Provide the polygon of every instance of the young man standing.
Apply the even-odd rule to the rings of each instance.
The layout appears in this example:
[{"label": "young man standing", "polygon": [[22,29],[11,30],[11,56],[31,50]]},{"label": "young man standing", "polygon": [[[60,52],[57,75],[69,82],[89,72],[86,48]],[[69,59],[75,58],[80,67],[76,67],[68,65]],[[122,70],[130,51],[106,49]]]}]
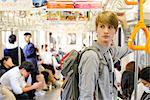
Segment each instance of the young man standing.
[{"label": "young man standing", "polygon": [[[117,100],[116,96],[116,92],[114,88],[113,80],[114,64],[115,63],[120,59],[132,51],[127,48],[127,46],[121,47],[119,47],[111,46],[113,38],[117,31],[118,25],[118,21],[120,21],[124,30],[124,33],[127,34],[127,33],[130,34],[130,30],[128,28],[124,13],[122,16],[118,16],[114,13],[110,11],[105,11],[100,13],[99,13],[96,19],[95,26],[96,24],[97,41],[92,45],[93,47],[98,49],[99,52],[102,57],[102,59],[100,62],[98,56],[95,51],[90,50],[85,52],[82,56],[79,66],[79,100]],[[100,75],[100,71],[101,69],[102,73]]]}]

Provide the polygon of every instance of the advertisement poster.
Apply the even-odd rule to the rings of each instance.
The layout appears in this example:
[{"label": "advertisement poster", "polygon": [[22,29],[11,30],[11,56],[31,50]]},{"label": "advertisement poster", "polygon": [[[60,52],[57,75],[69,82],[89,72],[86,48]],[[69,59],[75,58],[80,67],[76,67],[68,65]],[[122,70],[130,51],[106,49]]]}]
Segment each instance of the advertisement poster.
[{"label": "advertisement poster", "polygon": [[76,33],[68,33],[68,38],[67,36],[68,40],[67,38],[68,41],[68,44],[73,45],[77,44],[76,43]]},{"label": "advertisement poster", "polygon": [[0,11],[6,11],[19,10],[29,10],[33,7],[32,0],[0,0]]}]

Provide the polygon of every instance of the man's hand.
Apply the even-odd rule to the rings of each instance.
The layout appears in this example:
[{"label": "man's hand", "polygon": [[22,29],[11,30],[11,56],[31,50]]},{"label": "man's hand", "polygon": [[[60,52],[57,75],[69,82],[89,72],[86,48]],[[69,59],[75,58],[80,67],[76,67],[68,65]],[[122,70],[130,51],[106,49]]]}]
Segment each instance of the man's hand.
[{"label": "man's hand", "polygon": [[124,12],[117,12],[118,20],[119,20],[121,24],[123,29],[127,29],[128,27],[127,20],[126,22],[126,17]]},{"label": "man's hand", "polygon": [[42,87],[42,82],[35,82],[32,86],[33,89],[37,89]]}]

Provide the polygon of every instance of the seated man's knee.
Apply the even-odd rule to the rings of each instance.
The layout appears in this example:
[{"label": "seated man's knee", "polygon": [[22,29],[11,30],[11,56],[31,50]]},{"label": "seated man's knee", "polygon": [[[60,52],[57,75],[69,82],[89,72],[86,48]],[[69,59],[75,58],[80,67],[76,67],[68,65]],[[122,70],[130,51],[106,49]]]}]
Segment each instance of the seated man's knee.
[{"label": "seated man's knee", "polygon": [[14,95],[10,90],[5,87],[2,87],[2,100],[16,100],[16,99]]}]

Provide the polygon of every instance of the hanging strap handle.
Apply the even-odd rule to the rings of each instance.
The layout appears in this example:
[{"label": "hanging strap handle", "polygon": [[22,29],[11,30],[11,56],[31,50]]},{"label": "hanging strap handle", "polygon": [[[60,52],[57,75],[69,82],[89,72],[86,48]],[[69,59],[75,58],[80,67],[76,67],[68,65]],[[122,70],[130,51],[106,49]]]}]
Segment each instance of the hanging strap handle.
[{"label": "hanging strap handle", "polygon": [[[135,27],[132,33],[131,34],[131,35],[128,42],[128,46],[130,49],[137,50],[144,50],[148,52],[148,48],[150,44],[149,45],[150,41],[150,34],[147,28],[144,23],[138,22],[138,23]],[[133,45],[134,40],[136,36],[136,33],[141,29],[144,31],[146,39],[146,44],[143,46],[141,46]],[[149,51],[149,53],[150,53],[150,52]]]},{"label": "hanging strap handle", "polygon": [[[139,10],[138,15],[138,22],[133,31],[131,34],[131,35],[128,42],[128,46],[130,49],[137,50],[143,50],[149,54],[150,54],[150,34],[147,27],[146,26],[144,22],[144,16],[143,18],[144,15],[143,10],[143,6],[144,0],[138,0],[138,2],[129,2],[126,0],[125,1],[126,3],[130,5],[132,4],[133,5],[138,4],[139,8],[138,6]],[[143,31],[144,31],[146,39],[146,44],[142,46],[134,45],[133,44],[134,40],[136,36],[136,35],[141,28]]]},{"label": "hanging strap handle", "polygon": [[137,5],[138,3],[139,2],[132,1],[124,0],[127,5]]}]

